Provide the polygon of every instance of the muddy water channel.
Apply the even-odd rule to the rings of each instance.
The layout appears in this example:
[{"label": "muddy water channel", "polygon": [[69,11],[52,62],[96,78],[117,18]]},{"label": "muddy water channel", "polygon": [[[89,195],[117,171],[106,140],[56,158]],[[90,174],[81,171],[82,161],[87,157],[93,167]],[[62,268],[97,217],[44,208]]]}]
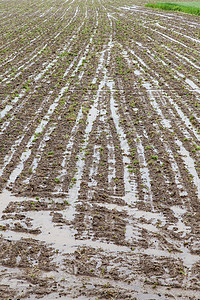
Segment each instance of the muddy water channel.
[{"label": "muddy water channel", "polygon": [[190,15],[147,9],[142,1],[122,0],[95,0],[37,1],[33,3],[9,0],[1,2],[0,29],[2,37],[0,67],[1,71],[0,120],[0,299],[143,299],[200,299],[200,72],[200,18]]}]

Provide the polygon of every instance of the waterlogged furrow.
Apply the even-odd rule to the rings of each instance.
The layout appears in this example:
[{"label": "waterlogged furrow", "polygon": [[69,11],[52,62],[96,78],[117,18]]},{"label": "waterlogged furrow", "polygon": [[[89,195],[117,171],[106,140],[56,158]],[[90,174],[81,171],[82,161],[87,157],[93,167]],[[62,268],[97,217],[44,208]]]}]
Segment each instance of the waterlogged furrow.
[{"label": "waterlogged furrow", "polygon": [[[147,161],[145,157],[145,152],[144,147],[142,143],[140,134],[138,134],[134,125],[132,119],[129,115],[126,114],[126,117],[131,125],[132,130],[135,132],[135,137],[138,156],[140,167],[141,176],[143,183],[144,187],[144,198],[145,202],[149,200],[151,204],[151,208],[153,211],[152,200],[151,181],[150,177],[149,172]],[[121,82],[119,86],[120,87],[121,99],[123,99],[124,106],[124,110],[128,110],[126,107],[126,100],[124,95],[123,97],[124,91],[123,87]],[[127,61],[128,62],[128,66],[131,67],[131,63],[134,61],[129,59],[127,51],[123,50],[122,54]],[[137,76],[141,75],[140,71],[137,70],[133,73]],[[138,108],[135,108],[136,113],[137,112]]]},{"label": "waterlogged furrow", "polygon": [[[54,18],[54,22],[63,16],[63,8],[65,13],[65,11],[64,7],[50,7],[49,9],[45,10],[45,12],[42,17],[42,15],[37,14],[37,12],[35,12],[36,16],[36,18],[34,19],[28,16],[27,20],[19,18],[19,14],[17,17],[17,20],[13,21],[13,27],[15,27],[15,31],[17,28],[17,31],[21,32],[25,31],[22,29],[27,28],[29,29],[21,36],[25,37],[28,33],[29,35],[32,31],[36,31],[36,27],[38,30],[42,24],[48,20],[49,21]],[[22,24],[18,26],[16,24],[20,19],[22,22]],[[43,18],[46,15],[44,14],[48,14],[48,18]],[[38,22],[37,18],[42,18],[39,22]],[[32,26],[32,28],[29,27],[30,23]],[[28,22],[27,23],[23,22],[24,20]],[[45,29],[49,29],[48,27]],[[43,9],[45,9],[44,6]],[[13,33],[16,34],[16,32]]]},{"label": "waterlogged furrow", "polygon": [[[184,148],[183,144],[180,140],[176,139],[175,140],[174,142],[181,148],[179,153],[180,153],[187,168],[189,172],[193,178],[193,181],[197,189],[197,193],[199,199],[200,196],[199,191],[200,180],[199,176],[198,176],[195,168],[195,164],[194,160],[190,157],[189,152]],[[162,125],[169,130],[172,130],[172,125],[171,127],[170,121],[166,120],[162,112],[162,111],[156,101],[156,97],[155,99],[152,95],[151,89],[151,85],[147,86],[147,90],[149,90],[150,97],[151,103],[156,111],[159,115],[162,120]],[[144,85],[146,89],[146,84],[144,84]],[[186,154],[187,160],[185,157]],[[188,161],[189,159],[189,163]]]},{"label": "waterlogged furrow", "polygon": [[[59,103],[60,100],[65,92],[68,88],[70,83],[68,81],[67,83],[60,91],[59,95],[55,100],[50,106],[46,114],[43,118],[43,119],[37,128],[35,132],[30,139],[27,145],[26,144],[26,148],[30,150],[23,152],[20,158],[20,162],[10,175],[10,180],[9,178],[8,184],[13,183],[20,174],[23,169],[24,165],[24,162],[28,159],[31,154],[31,148],[36,136],[40,134],[42,134],[41,133],[49,122],[50,117],[51,117]],[[73,66],[74,65],[74,61],[73,61],[66,71],[65,73],[65,77],[67,74]]]},{"label": "waterlogged furrow", "polygon": [[[29,80],[33,80],[37,82],[43,75],[48,72],[50,67],[51,69],[57,61],[59,57],[65,54],[65,50],[68,49],[67,53],[70,53],[70,49],[69,46],[76,37],[84,23],[84,21],[79,27],[77,31],[72,37],[64,48],[59,54],[53,61],[54,62],[49,63],[43,71],[38,74],[34,77],[33,78],[33,74],[30,75],[27,82],[29,82]],[[12,105],[8,104],[4,109],[4,114],[9,111],[12,107]],[[72,18],[69,23],[66,27],[73,21],[73,18]],[[74,19],[77,12],[77,9],[74,17]],[[15,104],[15,101],[14,102]]]},{"label": "waterlogged furrow", "polygon": [[[77,131],[79,130],[79,123],[82,121],[83,115],[82,111],[83,107],[81,107],[77,116],[76,122],[71,132],[71,136],[69,140],[65,151],[63,154],[63,159],[61,163],[62,168],[63,168],[61,172],[58,173],[57,177],[56,177],[59,182],[61,181],[62,182],[64,178],[66,173],[66,168],[65,170],[66,164],[66,162],[70,160],[70,157],[72,153],[75,141]],[[78,72],[80,64],[81,66],[83,61],[83,57],[85,58],[86,53],[88,53],[90,44],[92,43],[92,40],[95,34],[95,31],[90,39],[90,40],[89,44],[86,47],[86,49],[83,55],[77,63],[78,68],[77,66],[72,73],[72,77],[75,77],[77,72]],[[54,192],[54,196],[57,192],[59,194],[61,191],[62,193],[62,188],[58,186],[57,185],[56,191],[57,189],[56,193]],[[78,77],[79,77],[80,80],[83,77],[84,73],[84,71],[82,71]],[[68,69],[64,74],[64,78],[66,76],[69,71]],[[76,88],[74,87],[70,89],[70,92],[73,93],[73,90]],[[65,87],[64,89],[66,90],[69,88]],[[37,160],[37,164],[39,162],[38,158]],[[73,62],[76,61],[76,57]],[[47,114],[49,118],[49,113],[47,113]],[[47,117],[47,115],[45,119],[46,121]]]},{"label": "waterlogged furrow", "polygon": [[[25,47],[23,46],[16,51],[13,50],[16,48],[12,48],[12,43],[16,41],[17,39],[16,37],[13,41],[13,42],[6,45],[7,47],[9,46],[12,50],[13,54],[9,55],[2,65],[0,66],[4,66],[6,65],[12,61],[16,58],[18,59],[18,55],[15,54],[21,52],[21,54],[26,51],[29,52],[28,49],[30,48],[31,44],[35,45],[34,41],[38,40],[38,42],[40,42],[42,41],[41,36],[41,34],[39,34],[33,39],[29,41]],[[28,32],[31,36],[32,30],[34,33],[34,29],[37,33],[37,27],[39,27],[38,24],[37,26],[32,28],[31,30],[25,32],[27,33],[23,35],[25,36],[20,37],[23,39],[24,38],[26,40]],[[45,33],[47,33],[47,32],[46,28],[42,33],[45,37]],[[54,14],[52,14],[50,19],[54,17]],[[59,20],[58,18],[58,21],[54,23],[56,24]],[[39,47],[36,48],[40,48],[40,45]],[[6,70],[6,72],[5,75],[7,72]],[[32,53],[31,54],[32,56]]]},{"label": "waterlogged furrow", "polygon": [[[26,71],[26,69],[30,68],[31,66],[33,69],[34,64],[37,63],[40,58],[40,55],[35,62],[34,60],[35,58],[42,53],[43,53],[48,44],[55,45],[59,42],[55,40],[61,35],[61,33],[65,30],[66,30],[76,17],[78,10],[78,8],[77,8],[72,17],[70,21],[65,24],[64,28],[51,38],[47,38],[45,41],[45,45],[44,45],[41,50],[41,45],[37,48],[33,50],[34,51],[30,54],[30,58],[28,61],[29,65],[25,67],[25,62],[24,64],[22,59],[21,61],[20,61],[11,68],[14,69],[15,69],[15,73],[18,71],[19,71],[14,77],[13,76],[13,80],[14,80],[21,75],[22,77],[22,73]],[[12,79],[11,80],[7,80],[12,74],[2,80],[4,81],[8,84],[10,83]],[[33,54],[39,49],[40,49],[34,56]],[[58,54],[61,55],[64,51]],[[20,68],[21,69],[23,70],[19,72]],[[19,65],[18,69],[17,66],[17,65]],[[40,61],[39,64],[41,64]],[[45,36],[45,31],[44,34]],[[23,62],[23,65],[20,64],[22,64]],[[7,72],[10,70],[6,71]],[[43,43],[43,40],[42,41]]]},{"label": "waterlogged furrow", "polygon": [[130,158],[129,160],[130,153],[130,149],[125,135],[122,128],[120,128],[119,122],[119,118],[117,114],[117,105],[114,99],[114,91],[113,93],[114,86],[114,82],[110,81],[109,83],[109,87],[111,91],[110,106],[110,107],[112,114],[113,119],[118,133],[121,146],[123,150],[123,154],[124,174],[125,194],[125,200],[128,204],[131,201],[136,202],[137,198],[137,187],[135,181],[134,175],[130,175],[128,171],[127,167],[130,163]]},{"label": "waterlogged furrow", "polygon": [[[65,72],[63,76],[64,79],[68,74],[70,70],[76,61],[77,59],[77,58],[76,56],[70,65]],[[44,121],[45,123],[43,127],[47,124],[47,120],[49,119],[51,114],[49,113],[51,112],[47,112],[47,115],[44,117],[45,121]],[[9,121],[8,121],[3,124],[2,132],[4,132],[7,127],[8,127],[9,123]],[[69,84],[66,84],[68,85],[64,87],[59,97],[57,99],[57,103],[59,100],[62,96],[63,91],[67,88]],[[15,97],[17,98],[13,100],[15,101],[16,102],[15,100],[18,100],[19,98],[20,97]],[[9,107],[8,105],[7,109],[11,109],[10,105]],[[50,108],[52,114],[53,112],[53,111],[51,107]],[[39,113],[41,109],[36,112]],[[9,120],[12,121],[13,117]],[[69,53],[70,51],[70,47],[68,51]],[[18,110],[19,108],[20,107],[15,108]],[[2,113],[5,113],[4,109]],[[25,105],[26,101],[24,101],[24,103]],[[23,102],[22,102],[21,107],[23,103]],[[43,124],[43,120],[42,123],[40,124]],[[53,105],[54,107],[54,104]]]},{"label": "waterlogged furrow", "polygon": [[[143,86],[149,90],[151,102],[155,111],[161,116],[163,120],[162,122],[165,127],[170,128],[170,125],[168,120],[164,118],[164,117],[160,108],[156,101],[156,99],[161,99],[161,97],[160,96],[156,96],[156,98],[152,97],[153,93],[152,91],[154,88],[148,83],[144,83],[144,85]],[[176,103],[174,103],[172,99],[169,97],[167,97],[168,101],[169,101],[173,108],[175,107],[181,118],[181,119],[185,121],[185,125],[187,126],[189,130],[193,132],[195,137],[199,140],[199,131],[194,128],[192,123],[191,122],[188,117],[186,117]],[[188,139],[188,137],[191,138],[189,133],[184,129],[183,128],[183,133]],[[153,79],[152,80],[156,83],[157,87],[159,85],[158,82]],[[174,116],[174,115],[171,111],[171,113],[170,117]],[[166,105],[166,103],[162,103],[162,105]],[[166,111],[166,106],[164,106],[165,108]],[[140,74],[135,74],[138,75]]]},{"label": "waterlogged furrow", "polygon": [[[63,50],[56,59],[55,59],[50,63],[49,63],[45,69],[33,78],[33,81],[37,82],[37,81],[41,79],[41,78],[50,68],[54,66],[57,61],[59,56],[63,54],[61,53],[65,53],[65,52],[68,47],[68,51],[66,52],[70,53],[71,49],[69,46],[74,39],[75,39],[76,35],[74,35],[70,40],[67,46],[65,46]],[[24,90],[12,100],[11,104],[7,104],[3,110],[1,111],[0,116],[2,118],[14,107],[13,104],[17,103],[25,94],[26,91]],[[9,124],[13,119],[13,117],[10,117],[12,118],[8,121],[4,122],[2,128],[2,133],[7,128]],[[26,98],[20,105],[20,106],[18,105],[15,110],[14,113],[19,110],[19,106],[21,109],[24,103],[25,105],[26,101]],[[68,69],[67,69],[64,74],[64,78],[68,73]],[[82,23],[78,31],[79,31],[83,24],[84,23]],[[31,74],[30,79],[32,76]],[[76,59],[77,58],[73,59],[76,60]]]},{"label": "waterlogged furrow", "polygon": [[144,299],[199,298],[199,225],[200,173],[199,59],[199,19],[191,15],[153,10],[129,0],[117,0],[112,3],[106,0],[59,0],[55,2],[36,0],[35,4],[11,0],[1,4],[0,24],[3,41],[1,45],[2,89],[0,108],[0,188],[2,192],[0,196],[0,246],[2,250],[0,260],[0,299],[14,298],[83,299],[103,298],[122,299]]},{"label": "waterlogged furrow", "polygon": [[[41,54],[41,58],[44,59],[45,51],[49,51],[47,44],[47,42],[50,43],[51,43],[51,47],[58,44],[58,41],[55,40],[59,38],[58,37],[63,31],[62,29],[59,33],[58,32],[52,41],[49,38],[45,40],[46,43],[44,47],[36,54],[34,56],[32,55],[31,59],[29,59],[30,64],[28,66],[24,67],[20,66],[21,71],[18,72],[14,77],[15,80],[18,77],[23,79],[23,75],[26,71],[27,69],[31,67],[34,71],[35,73],[36,69],[34,68],[36,63],[39,64],[41,64],[40,60],[39,62],[40,57],[37,58],[35,62],[34,58],[39,54]],[[65,23],[65,30],[70,25],[73,20],[73,23],[76,18],[78,8],[78,6],[74,12],[74,14],[70,20],[66,25]],[[31,72],[31,74],[28,79],[28,80],[32,80],[33,74],[33,72]],[[59,56],[63,54],[65,52],[59,50]],[[81,25],[76,32],[75,30],[74,33],[78,33],[78,30],[79,32]],[[38,77],[40,78],[43,73],[41,75],[37,77],[36,75],[37,80],[38,78]],[[72,39],[71,37],[70,42],[72,42],[73,38]],[[48,71],[49,67],[48,68],[44,71]],[[68,46],[68,43],[67,45],[65,48],[69,47]],[[46,62],[45,62],[44,65],[48,63]],[[33,52],[34,53],[36,50],[33,51]],[[50,65],[52,66],[51,63]],[[16,69],[15,72],[16,74]],[[62,36],[61,38],[63,38]],[[74,35],[73,36],[74,38]],[[55,63],[55,60],[54,61]]]}]

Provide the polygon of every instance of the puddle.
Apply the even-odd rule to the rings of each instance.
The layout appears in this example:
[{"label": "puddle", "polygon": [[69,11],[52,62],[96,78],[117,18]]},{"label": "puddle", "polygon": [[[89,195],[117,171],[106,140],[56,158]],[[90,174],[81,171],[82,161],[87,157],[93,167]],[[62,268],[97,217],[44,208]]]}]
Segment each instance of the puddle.
[{"label": "puddle", "polygon": [[[41,295],[41,299],[65,299],[70,298],[95,300],[99,294],[114,297],[113,291],[125,299],[127,294],[136,299],[146,299],[191,298],[199,292],[190,290],[191,286],[195,288],[198,283],[198,265],[200,261],[199,255],[193,255],[189,251],[198,253],[199,240],[195,235],[195,227],[186,226],[185,218],[188,213],[193,213],[192,206],[196,200],[194,196],[195,191],[189,191],[194,194],[190,200],[187,190],[187,185],[181,175],[179,165],[183,167],[182,160],[191,177],[200,200],[200,180],[195,168],[196,159],[192,158],[181,141],[174,139],[174,146],[165,139],[164,129],[170,134],[178,113],[177,123],[184,137],[200,139],[198,131],[178,105],[158,86],[162,79],[158,73],[149,67],[156,61],[156,52],[144,46],[152,42],[154,34],[149,26],[153,23],[158,40],[155,46],[161,46],[160,41],[164,39],[178,47],[183,45],[186,50],[192,50],[181,39],[177,41],[161,31],[167,30],[163,25],[162,18],[171,20],[175,15],[152,13],[137,6],[117,8],[112,12],[111,4],[109,10],[99,2],[97,7],[89,7],[87,1],[82,5],[70,0],[55,10],[53,4],[49,10],[40,10],[33,12],[44,24],[53,10],[56,27],[61,20],[62,27],[50,39],[40,44],[45,49],[52,41],[52,45],[63,40],[64,44],[53,57],[49,57],[29,78],[38,83],[47,72],[54,69],[59,61],[59,55],[75,47],[82,27],[93,30],[81,50],[64,72],[64,81],[71,74],[78,80],[73,89],[68,81],[53,100],[52,89],[34,114],[39,114],[49,100],[54,102],[48,105],[48,111],[34,132],[29,135],[26,148],[19,152],[20,161],[10,176],[8,184],[14,183],[30,157],[32,173],[22,182],[27,184],[37,173],[39,163],[44,153],[45,147],[57,125],[49,122],[67,88],[73,93],[79,82],[87,84],[86,76],[90,55],[96,51],[96,63],[93,67],[94,77],[91,81],[97,88],[93,103],[87,115],[85,130],[80,145],[81,149],[76,158],[76,182],[70,186],[68,194],[64,191],[65,199],[57,198],[64,189],[64,180],[75,143],[80,122],[83,118],[82,106],[77,113],[76,120],[66,143],[63,156],[59,161],[59,174],[60,184],[56,185],[56,199],[50,199],[60,202],[67,200],[71,204],[60,212],[69,223],[52,223],[52,214],[56,211],[21,211],[26,218],[31,218],[29,228],[24,218],[18,222],[26,229],[40,229],[41,233],[32,234],[13,230],[16,222],[12,217],[16,213],[11,213],[10,219],[1,220],[1,225],[10,224],[9,230],[1,230],[2,238],[17,241],[23,238],[41,241],[57,250],[51,261],[57,263],[57,270],[48,272],[39,269],[37,283],[41,279],[48,280],[44,287],[45,292]],[[162,179],[166,186],[175,181],[173,188],[178,189],[176,196],[171,195],[169,201],[175,200],[173,205],[164,210],[164,202],[154,204],[153,197],[154,188],[151,184],[152,171],[147,162],[146,141],[150,141],[151,137],[141,118],[134,128],[135,119],[128,109],[129,101],[125,98],[126,88],[116,89],[120,84],[120,77],[112,78],[111,54],[116,55],[112,49],[117,43],[117,35],[113,36],[115,20],[129,20],[129,16],[134,17],[132,25],[138,23],[138,33],[144,33],[140,41],[129,40],[133,49],[124,50],[123,45],[119,44],[128,67],[133,69],[135,79],[133,92],[138,91],[138,100],[141,95],[139,89],[146,89],[147,97],[145,105],[155,112],[155,118],[152,122],[152,131],[158,133],[159,141],[151,150],[159,156],[159,144],[165,154],[163,160],[168,162],[169,174],[164,170]],[[38,287],[33,278],[27,280],[25,276],[18,279],[25,272],[32,272],[31,268],[20,266],[20,270],[13,268],[0,268],[2,283],[17,291],[25,292]],[[135,174],[129,171],[131,149],[124,127],[121,123],[120,106],[122,107],[126,120],[134,132],[134,141],[138,159],[138,178],[142,188],[142,199],[138,199],[138,187]],[[100,138],[103,127],[107,154],[106,171],[108,175],[105,188],[99,188],[97,180],[100,160],[100,144],[90,145],[90,136]],[[122,229],[120,238],[115,244],[112,237],[98,227],[94,229],[93,215],[87,212],[81,211],[75,207],[80,204],[84,209],[84,200],[92,210],[99,212],[108,210],[108,215],[113,217],[112,221],[104,215],[99,214],[99,224],[108,222],[108,231]],[[15,116],[29,99],[29,95],[21,94],[1,110],[0,117],[5,117],[11,110],[12,114],[2,125],[3,133]],[[12,79],[18,78],[29,67],[39,62],[42,49],[35,48],[31,58],[23,59],[17,63],[18,69]],[[23,136],[18,136],[5,157],[0,175],[7,171],[6,167],[12,160],[30,126],[30,122],[24,129]],[[11,195],[10,191],[4,190],[0,197],[0,214],[11,203],[32,199],[27,197],[19,198]],[[192,73],[185,79],[178,70],[175,78],[185,87],[190,86],[196,95],[200,90],[193,80]],[[121,161],[116,160],[115,144],[109,120],[112,116],[115,133],[117,130],[120,151],[123,151]],[[108,200],[121,205],[90,201],[95,192],[108,194]],[[85,175],[90,177],[86,199],[79,199],[82,180]],[[183,263],[186,268],[185,276],[174,279],[171,271]],[[123,173],[120,179],[123,183],[117,190],[115,180],[117,169],[117,163],[121,164]],[[156,269],[152,271],[151,264],[164,264],[169,261],[169,266],[164,267],[164,276]],[[35,136],[42,134],[42,138],[36,151],[32,154]],[[105,17],[107,21],[104,31],[97,22]],[[69,39],[65,42],[63,33],[69,25]],[[98,46],[98,34],[105,33],[104,40]],[[75,216],[83,219],[83,224],[73,224]],[[85,152],[89,145],[93,150],[88,160]],[[91,262],[95,264],[94,273],[87,273]],[[83,21],[75,31],[72,21]],[[44,85],[51,83],[51,77],[44,79]],[[152,284],[145,284],[145,277],[150,278]],[[83,101],[87,102],[92,93],[88,93]],[[132,110],[139,115],[141,106]],[[50,282],[56,282],[57,290],[54,294],[54,287]],[[115,92],[121,93],[120,100],[115,97]],[[79,267],[81,264],[85,269],[81,275]],[[45,295],[49,286],[51,290],[51,295]],[[174,247],[171,251],[164,250],[170,245]],[[117,197],[120,193],[125,190],[124,197]],[[191,61],[185,57],[181,58],[192,65]],[[37,37],[30,41],[37,45]],[[105,264],[107,274],[101,270]],[[32,264],[34,268],[37,263],[33,258]],[[186,110],[192,113],[192,105]],[[15,259],[20,263],[20,254]],[[84,292],[86,296],[75,296]],[[154,280],[159,284],[152,287]],[[12,60],[18,54],[13,52]],[[110,116],[107,111],[108,106],[111,111]],[[62,296],[62,291],[66,292],[67,296]],[[35,295],[30,295],[30,299],[35,299]],[[96,275],[97,269],[100,270],[100,275]],[[37,92],[37,86],[31,92]],[[150,211],[145,211],[147,204]],[[68,23],[62,24],[70,17]],[[20,105],[20,97],[24,99]],[[177,146],[181,147],[177,154]],[[174,264],[170,271],[170,263]],[[187,56],[192,59],[188,51]],[[167,63],[163,62],[163,69]],[[78,231],[83,229],[83,234]],[[184,20],[177,16],[178,20]],[[153,78],[154,74],[158,81]],[[75,257],[80,254],[80,258]]]},{"label": "puddle", "polygon": [[153,89],[150,83],[146,82],[147,83],[142,83],[143,86],[147,89],[149,97],[150,97],[151,104],[156,112],[161,116],[162,120],[163,121],[161,121],[164,126],[169,129],[170,127],[171,129],[171,123],[168,119],[167,120],[164,116],[161,109],[160,108],[152,91]]},{"label": "puddle", "polygon": [[172,169],[174,173],[175,182],[178,189],[179,195],[182,196],[188,196],[188,194],[183,184],[183,179],[182,179],[178,165],[173,155],[173,153],[171,149],[169,147],[166,142],[165,143],[161,136],[160,135],[160,138],[165,148],[165,149],[169,156],[169,158],[171,165]]},{"label": "puddle", "polygon": [[89,177],[91,180],[91,182],[88,182],[89,190],[89,193],[91,193],[90,198],[91,198],[93,193],[90,190],[93,190],[91,189],[97,186],[97,181],[95,179],[96,175],[97,177],[98,170],[98,166],[100,159],[100,147],[96,145],[94,147],[93,158],[93,160],[92,165],[90,169]]},{"label": "puddle", "polygon": [[108,80],[107,84],[110,89],[111,93],[110,103],[110,107],[112,115],[121,145],[121,149],[123,149],[123,154],[124,174],[124,181],[125,193],[124,200],[128,203],[137,201],[137,186],[134,177],[134,175],[130,175],[127,166],[131,164],[129,156],[130,156],[130,150],[126,136],[123,130],[120,126],[118,112],[118,107],[116,102],[114,98],[114,90],[113,92],[114,86],[114,82],[110,81],[110,83]]},{"label": "puddle", "polygon": [[[68,81],[67,83],[60,91],[59,95],[50,106],[47,113],[43,118],[41,122],[38,126],[35,132],[29,140],[28,144],[26,145],[26,149],[22,154],[20,158],[20,162],[13,171],[10,176],[8,182],[8,186],[10,183],[14,183],[17,177],[18,176],[19,176],[24,167],[24,164],[30,156],[32,152],[31,147],[35,139],[35,134],[37,134],[41,133],[48,124],[51,117],[59,103],[60,100],[69,86],[70,84]],[[67,69],[68,73],[74,64],[74,60]]]},{"label": "puddle", "polygon": [[[62,179],[63,177],[66,173],[66,163],[70,158],[73,148],[75,141],[76,133],[79,127],[79,122],[82,118],[83,116],[82,109],[82,105],[78,113],[75,124],[71,131],[71,136],[68,141],[67,146],[64,153],[63,154],[63,159],[61,164],[62,168],[61,172],[60,173],[57,177],[57,178]],[[59,187],[58,189],[61,191],[61,190]]]},{"label": "puddle", "polygon": [[76,240],[74,236],[75,232],[76,231],[67,226],[59,226],[52,223],[52,216],[50,216],[50,212],[42,211],[37,212],[29,212],[25,214],[29,217],[33,219],[32,223],[34,228],[41,228],[41,233],[37,235],[29,234],[30,233],[15,232],[8,230],[2,232],[3,237],[7,239],[16,241],[22,238],[32,238],[37,240],[48,244],[59,250],[62,254],[67,253],[73,253],[76,249],[78,247],[84,246],[88,247],[99,248],[105,251],[121,251],[126,252],[131,250],[124,246],[119,246],[115,244],[89,240],[83,239],[85,240]]},{"label": "puddle", "polygon": [[134,74],[138,76],[142,75],[142,74],[139,70],[135,70],[134,73]]},{"label": "puddle", "polygon": [[107,204],[102,203],[100,204],[96,204],[99,206],[105,207],[110,210],[115,210],[119,212],[126,212],[127,215],[133,218],[138,219],[143,218],[147,221],[151,221],[155,224],[158,221],[163,225],[167,224],[166,223],[166,219],[164,215],[162,213],[145,211],[146,210],[141,210],[127,206],[120,206],[115,204],[105,203]]},{"label": "puddle", "polygon": [[[187,128],[191,130],[197,139],[200,140],[200,135],[199,133],[194,127],[187,116],[185,116],[183,112],[179,106],[175,103],[171,97],[168,97],[168,99],[170,103],[176,110],[181,119],[182,120],[183,120]],[[188,135],[187,131],[186,134]]]},{"label": "puddle", "polygon": [[183,223],[182,216],[184,214],[188,212],[187,210],[178,206],[173,206],[169,208],[173,211],[175,217],[178,219],[178,222],[172,226],[167,227],[171,230],[173,229],[174,225],[178,228],[177,231],[178,232],[182,232],[182,236],[186,236],[186,234],[191,232],[191,228],[188,226],[187,226]]},{"label": "puddle", "polygon": [[[109,165],[108,170],[108,186],[111,186],[113,181],[114,180],[116,176],[116,172],[115,168],[116,162],[114,150],[114,146],[113,143],[112,143],[108,141],[108,161]],[[115,186],[114,189],[113,193],[115,194]]]},{"label": "puddle", "polygon": [[[33,174],[34,174],[40,160],[44,151],[46,144],[46,143],[49,139],[51,134],[55,128],[54,126],[51,126],[47,131],[39,145],[37,152],[37,154],[36,154],[30,167],[30,170],[31,168]],[[25,182],[27,183],[30,181],[28,180]]]},{"label": "puddle", "polygon": [[165,34],[151,28],[145,27],[147,28],[154,32],[155,32],[160,35],[164,37],[164,38],[173,42],[176,44],[178,44],[188,49],[190,49],[190,47],[181,42],[180,42],[177,40],[176,40],[169,36]]},{"label": "puddle", "polygon": [[183,253],[170,253],[167,251],[155,249],[148,248],[148,249],[141,250],[141,254],[142,253],[153,256],[158,257],[163,257],[172,258],[177,260],[181,259],[183,262],[184,266],[189,267],[187,268],[192,268],[192,266],[200,261],[200,257],[197,255],[193,255],[188,252],[190,251],[183,251]]},{"label": "puddle", "polygon": [[185,165],[189,172],[192,176],[192,180],[197,190],[197,195],[200,200],[200,179],[196,171],[195,164],[194,160],[191,157],[189,153],[184,147],[181,141],[179,140],[175,140],[176,144],[180,147],[180,150],[177,150],[180,154],[185,164]]},{"label": "puddle", "polygon": [[193,90],[200,94],[200,87],[199,87],[191,80],[187,78],[186,77],[185,82],[189,85],[190,85]]},{"label": "puddle", "polygon": [[[108,251],[130,251],[128,247],[123,246],[119,246],[111,243],[105,243],[97,241],[87,240],[76,240],[74,235],[76,231],[70,227],[65,225],[57,225],[52,222],[52,217],[49,211],[31,211],[25,212],[24,210],[23,214],[27,217],[32,219],[31,223],[34,229],[38,228],[42,231],[39,235],[21,232],[15,232],[10,230],[2,231],[3,237],[7,239],[16,241],[22,238],[30,238],[45,242],[50,245],[57,249],[63,253],[73,253],[76,247],[83,246],[98,248]],[[13,196],[9,191],[5,190],[0,195],[0,217],[2,214],[3,210],[7,207],[10,202],[21,202],[25,200],[31,200],[35,201],[35,199],[23,197],[19,197]],[[68,220],[70,220],[72,210],[76,211],[74,206],[71,210],[70,208],[73,204],[72,202],[65,212],[63,212],[63,216]]]},{"label": "puddle", "polygon": [[13,195],[7,190],[3,190],[2,194],[1,192],[0,195],[0,215],[1,217],[2,213],[6,208],[10,202],[21,202],[27,199],[26,197],[22,198],[23,197],[17,197]]},{"label": "puddle", "polygon": [[147,161],[146,163],[144,148],[142,144],[141,140],[137,134],[137,136],[136,141],[138,154],[140,165],[140,170],[143,182],[144,182],[145,186],[145,191],[144,200],[146,201],[150,201],[152,209],[153,209],[153,201],[151,187],[151,183],[149,171]]},{"label": "puddle", "polygon": [[143,60],[137,55],[135,53],[132,49],[128,48],[130,49],[128,49],[133,56],[137,58],[137,59],[141,64],[143,66],[147,68],[148,70],[149,68]]},{"label": "puddle", "polygon": [[[25,94],[25,91],[21,91],[21,93],[13,99],[12,98],[11,104],[5,105],[7,106],[2,110],[0,112],[0,118],[4,118],[7,113],[13,108],[13,105],[12,104],[14,104],[18,102],[20,98],[21,99]],[[2,133],[2,132],[0,133],[1,135]]]}]

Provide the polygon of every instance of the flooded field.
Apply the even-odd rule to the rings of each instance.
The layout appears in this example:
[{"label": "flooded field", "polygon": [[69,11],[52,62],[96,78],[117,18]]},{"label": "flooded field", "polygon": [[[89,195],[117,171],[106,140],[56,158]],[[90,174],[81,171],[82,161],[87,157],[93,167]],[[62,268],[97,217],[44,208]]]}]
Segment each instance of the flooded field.
[{"label": "flooded field", "polygon": [[154,10],[144,7],[144,3],[127,0],[81,0],[33,1],[5,0],[0,3],[1,55],[0,153],[0,299],[148,299],[200,299],[200,18],[190,15]]}]

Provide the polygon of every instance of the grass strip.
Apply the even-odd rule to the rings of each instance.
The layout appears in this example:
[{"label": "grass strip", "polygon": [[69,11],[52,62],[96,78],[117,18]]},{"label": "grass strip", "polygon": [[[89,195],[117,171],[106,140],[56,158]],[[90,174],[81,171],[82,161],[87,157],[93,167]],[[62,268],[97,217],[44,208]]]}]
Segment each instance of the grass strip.
[{"label": "grass strip", "polygon": [[159,8],[157,9],[169,10],[182,12],[191,14],[200,16],[200,2],[184,2],[180,4],[180,2],[178,3],[167,3],[162,2],[164,3],[149,3],[145,5],[146,7]]}]

